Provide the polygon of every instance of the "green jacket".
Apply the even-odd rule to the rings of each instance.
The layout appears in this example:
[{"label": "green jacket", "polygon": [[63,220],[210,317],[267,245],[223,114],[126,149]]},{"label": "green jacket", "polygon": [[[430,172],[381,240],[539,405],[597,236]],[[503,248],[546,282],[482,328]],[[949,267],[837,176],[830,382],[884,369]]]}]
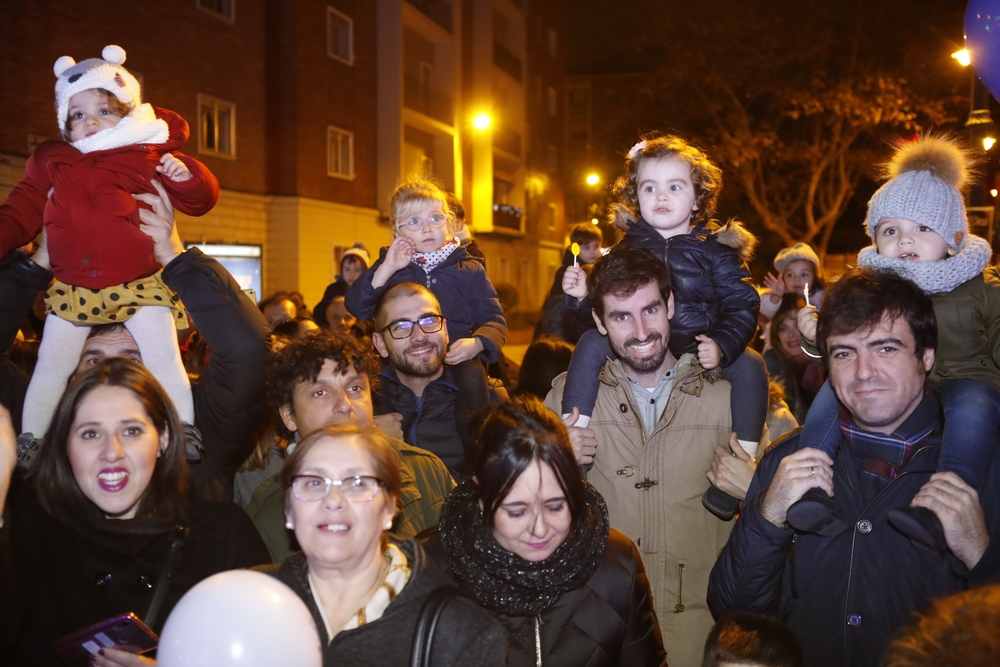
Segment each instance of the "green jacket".
[{"label": "green jacket", "polygon": [[[401,440],[388,438],[400,455],[402,484],[400,505],[401,509],[395,519],[392,532],[402,539],[410,539],[427,528],[437,525],[440,512],[445,500],[455,483],[444,463],[435,455],[430,452],[407,444]],[[264,482],[256,489],[249,503],[245,508],[263,539],[275,563],[280,563],[288,556],[299,550],[293,532],[285,528],[284,497],[279,476],[275,475]]]},{"label": "green jacket", "polygon": [[936,361],[929,377],[931,383],[958,378],[970,378],[985,381],[1000,390],[1000,271],[991,265],[980,274],[949,292],[931,295],[938,324],[938,344],[936,350]]}]

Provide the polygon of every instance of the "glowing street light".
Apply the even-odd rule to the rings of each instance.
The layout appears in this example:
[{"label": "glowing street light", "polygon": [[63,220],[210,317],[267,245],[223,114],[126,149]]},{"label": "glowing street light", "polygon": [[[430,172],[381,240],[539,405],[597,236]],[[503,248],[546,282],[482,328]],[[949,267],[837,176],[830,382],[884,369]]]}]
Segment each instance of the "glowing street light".
[{"label": "glowing street light", "polygon": [[589,173],[586,178],[586,183],[592,186],[598,184],[600,181],[600,176],[595,173]]},{"label": "glowing street light", "polygon": [[473,126],[478,130],[484,130],[490,127],[491,123],[491,117],[485,113],[481,113],[474,117],[473,122]]},{"label": "glowing street light", "polygon": [[995,187],[994,189],[991,189],[990,192],[991,196],[995,198],[996,197],[998,196],[998,191]]},{"label": "glowing street light", "polygon": [[966,48],[958,51],[951,54],[951,57],[955,59],[964,67],[968,67],[971,63],[971,57],[969,52]]},{"label": "glowing street light", "polygon": [[989,151],[996,143],[996,139],[992,137],[988,136],[983,138],[982,142],[985,151]]},{"label": "glowing street light", "polygon": [[591,223],[594,225],[599,225],[599,219],[595,217],[591,219]]}]

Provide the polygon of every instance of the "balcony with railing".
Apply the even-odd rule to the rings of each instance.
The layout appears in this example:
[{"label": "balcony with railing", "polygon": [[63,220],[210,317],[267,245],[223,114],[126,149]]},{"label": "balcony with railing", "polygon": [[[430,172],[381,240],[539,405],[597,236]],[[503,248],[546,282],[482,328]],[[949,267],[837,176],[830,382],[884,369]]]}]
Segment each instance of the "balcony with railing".
[{"label": "balcony with railing", "polygon": [[494,42],[493,55],[494,64],[520,83],[522,80],[522,61],[505,47],[498,43]]},{"label": "balcony with railing", "polygon": [[522,209],[518,207],[505,204],[497,203],[493,205],[493,222],[494,228],[498,228],[510,231],[521,232]]},{"label": "balcony with railing", "polygon": [[450,126],[454,124],[454,114],[452,98],[431,88],[414,77],[404,77],[404,106]]},{"label": "balcony with railing", "polygon": [[407,0],[411,5],[429,18],[435,23],[450,33],[453,32],[452,27],[452,7],[451,3],[444,0]]},{"label": "balcony with railing", "polygon": [[493,146],[501,149],[513,156],[517,157],[521,157],[522,153],[522,135],[514,130],[502,127],[496,127],[493,131]]}]

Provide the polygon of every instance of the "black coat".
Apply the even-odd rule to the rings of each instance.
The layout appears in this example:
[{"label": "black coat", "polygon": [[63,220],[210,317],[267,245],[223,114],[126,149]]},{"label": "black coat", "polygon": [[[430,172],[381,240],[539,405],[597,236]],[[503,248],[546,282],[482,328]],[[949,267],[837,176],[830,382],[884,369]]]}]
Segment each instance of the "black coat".
[{"label": "black coat", "polygon": [[[409,665],[413,635],[421,608],[433,591],[452,584],[450,578],[436,567],[430,566],[422,548],[415,541],[403,541],[390,538],[405,553],[412,571],[411,577],[397,598],[389,605],[380,619],[356,628],[339,632],[331,643],[307,578],[308,569],[305,557],[301,552],[291,556],[281,564],[258,569],[277,578],[291,588],[300,596],[314,618],[322,646],[324,667],[348,665],[390,667]],[[503,628],[473,601],[460,597],[451,600],[444,609],[432,642],[431,664],[436,667],[476,665],[481,666],[499,666],[506,665]]]},{"label": "black coat", "polygon": [[906,506],[939,465],[940,437],[935,437],[918,449],[897,477],[867,504],[859,491],[860,481],[854,454],[840,445],[834,461],[834,502],[854,528],[832,537],[794,533],[791,528],[772,525],[761,515],[761,503],[782,458],[805,447],[817,447],[826,439],[843,440],[837,415],[820,415],[813,409],[802,428],[776,443],[762,458],[746,496],[747,501],[712,572],[707,596],[716,618],[739,612],[765,614],[786,622],[802,643],[807,665],[831,667],[876,667],[891,637],[912,621],[913,613],[925,610],[932,600],[976,586],[998,582],[1000,570],[1000,496],[1000,462],[994,455],[980,489],[980,499],[991,540],[986,552],[971,571],[950,553],[941,561],[916,549],[904,535],[888,525],[888,510]]},{"label": "black coat", "polygon": [[[564,594],[541,615],[542,622],[540,630],[543,664],[561,667],[637,667],[667,665],[659,624],[653,609],[649,583],[638,548],[623,533],[611,528],[603,558],[594,574],[583,586]],[[534,617],[496,616],[509,632],[509,666],[514,667],[535,667],[536,657]],[[439,535],[434,534],[426,541],[427,552],[438,566],[455,579],[448,566],[448,557]]]},{"label": "black coat", "polygon": [[[14,665],[48,665],[64,667],[64,663],[48,647],[53,640],[120,614],[132,612],[141,618],[146,614],[169,549],[172,521],[139,536],[126,533],[141,521],[103,519],[95,509],[71,527],[60,523],[41,508],[31,486],[22,486],[10,497],[9,522],[0,530],[3,589],[15,594],[0,601],[0,663]],[[270,562],[268,551],[248,516],[235,504],[196,500],[181,556],[153,630],[159,633],[172,608],[189,589],[207,577],[226,570],[249,567]]]},{"label": "black coat", "polygon": [[[647,248],[668,266],[674,300],[674,315],[670,321],[669,351],[676,357],[697,351],[698,342],[694,337],[704,334],[716,342],[722,351],[722,366],[727,367],[739,357],[752,340],[756,330],[760,299],[744,259],[751,251],[756,241],[737,221],[732,221],[721,227],[712,221],[702,221],[689,233],[665,239],[641,218],[632,224],[619,243]],[[582,322],[592,319],[590,302],[585,299],[578,304],[570,296],[567,304]]]}]

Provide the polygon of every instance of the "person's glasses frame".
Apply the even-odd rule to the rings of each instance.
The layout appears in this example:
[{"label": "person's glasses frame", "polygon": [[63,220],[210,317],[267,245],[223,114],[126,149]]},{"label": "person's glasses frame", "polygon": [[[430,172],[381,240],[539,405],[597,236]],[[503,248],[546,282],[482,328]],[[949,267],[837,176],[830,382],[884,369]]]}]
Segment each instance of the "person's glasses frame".
[{"label": "person's glasses frame", "polygon": [[378,331],[380,333],[388,331],[391,337],[398,340],[409,338],[412,334],[415,327],[419,327],[424,334],[430,334],[438,332],[444,327],[445,319],[442,315],[432,314],[426,314],[415,320],[411,320],[403,319],[392,322]]},{"label": "person's glasses frame", "polygon": [[[382,480],[374,476],[360,475],[352,476],[339,480],[334,480],[316,475],[297,475],[291,478],[291,489],[296,499],[303,502],[318,502],[327,498],[332,488],[337,487],[342,497],[347,501],[353,503],[371,502],[383,484]],[[319,482],[323,482],[323,486],[308,486]]]},{"label": "person's glasses frame", "polygon": [[398,230],[405,229],[409,231],[418,231],[423,229],[425,223],[429,224],[432,228],[440,228],[445,226],[452,217],[442,213],[438,213],[426,218],[422,218],[414,216],[400,222],[395,225]]}]

